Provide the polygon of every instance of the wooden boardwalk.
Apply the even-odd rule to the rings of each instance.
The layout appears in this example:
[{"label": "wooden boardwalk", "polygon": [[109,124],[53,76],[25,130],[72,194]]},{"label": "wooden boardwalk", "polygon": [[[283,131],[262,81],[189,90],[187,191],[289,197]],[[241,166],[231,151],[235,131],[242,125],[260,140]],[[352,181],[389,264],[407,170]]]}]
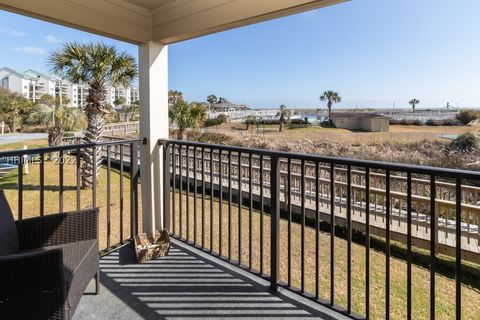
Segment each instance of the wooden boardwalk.
[{"label": "wooden boardwalk", "polygon": [[[454,215],[448,213],[455,208],[455,202],[439,196],[436,201],[436,214],[433,219],[436,224],[437,235],[436,252],[455,257],[455,225]],[[467,220],[461,222],[462,242],[462,259],[480,264],[479,230],[478,223],[474,223],[480,216],[480,206],[476,204],[467,204],[462,202],[462,216]],[[412,245],[419,248],[430,250],[430,230],[432,219],[424,204],[430,204],[430,197],[413,194],[412,199]],[[390,218],[390,235],[392,240],[407,243],[407,227],[406,192],[392,190],[390,194],[391,199]],[[377,236],[386,237],[386,222],[385,189],[380,188],[374,183],[370,188],[371,197],[369,202],[370,216],[370,233]],[[222,187],[224,194],[229,192],[229,179],[231,179],[232,194],[237,196],[239,185],[241,186],[243,199],[249,199],[250,193],[249,189],[250,181],[248,174],[248,165],[242,160],[241,184],[238,180],[238,162],[230,162],[231,171],[228,170],[228,162],[222,159]],[[352,229],[361,232],[365,231],[366,216],[365,212],[366,206],[365,198],[360,195],[365,192],[365,186],[352,183],[351,206]],[[345,227],[347,210],[346,183],[339,179],[335,181],[335,199],[334,203],[335,223]],[[190,155],[188,175],[193,195],[193,181],[197,178],[197,186],[200,186],[203,178],[208,189],[210,185],[210,174],[209,159],[204,159],[205,172],[202,171],[202,161],[199,155],[196,160]],[[264,167],[264,171],[260,175],[260,166],[254,166],[252,176],[252,196],[254,201],[260,202],[260,179],[263,179],[263,192],[265,205],[269,204],[270,195],[269,176],[269,169]],[[331,179],[324,176],[319,179],[319,202],[320,220],[327,222],[331,222],[330,195],[328,188]],[[316,213],[315,206],[316,192],[314,188],[315,177],[305,175],[305,211],[307,216],[314,217]],[[301,213],[301,183],[297,182],[302,177],[295,173],[291,179],[290,191],[292,211],[295,215]],[[287,171],[281,170],[280,202],[283,209],[287,209],[288,197]],[[215,190],[219,190],[220,180],[218,167],[219,163],[218,159],[213,159],[213,186]],[[186,156],[182,155],[182,170],[183,182],[185,188],[187,177]],[[447,183],[439,183],[437,187],[441,189],[440,193],[448,193],[448,188],[456,185]],[[421,179],[414,179],[412,189],[418,191],[418,185],[424,186],[426,182]],[[177,153],[175,170],[177,183],[180,175],[179,158]],[[478,188],[470,186],[462,186],[462,191],[471,194],[472,190],[478,192]],[[197,175],[194,174],[193,163],[197,161]],[[392,175],[391,180],[403,178]],[[478,199],[476,194],[473,199]]]}]

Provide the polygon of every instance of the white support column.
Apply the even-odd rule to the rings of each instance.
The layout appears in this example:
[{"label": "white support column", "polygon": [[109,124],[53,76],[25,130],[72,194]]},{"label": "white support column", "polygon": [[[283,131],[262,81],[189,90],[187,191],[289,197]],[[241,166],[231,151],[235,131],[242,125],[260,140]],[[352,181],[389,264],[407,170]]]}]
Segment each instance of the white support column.
[{"label": "white support column", "polygon": [[142,206],[142,220],[144,233],[150,231],[163,228],[162,213],[163,164],[157,140],[163,138],[168,138],[169,131],[168,112],[168,46],[156,42],[150,41],[139,46],[139,74],[140,108],[140,138],[146,138],[146,145],[142,145],[140,163]]}]

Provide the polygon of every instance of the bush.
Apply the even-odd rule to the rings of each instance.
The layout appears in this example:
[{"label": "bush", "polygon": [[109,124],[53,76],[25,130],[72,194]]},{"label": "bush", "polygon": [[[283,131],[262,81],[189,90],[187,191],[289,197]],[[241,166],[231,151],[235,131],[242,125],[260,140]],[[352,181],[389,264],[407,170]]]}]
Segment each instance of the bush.
[{"label": "bush", "polygon": [[320,123],[320,127],[325,128],[335,128],[335,126],[331,123],[328,121],[323,121]]},{"label": "bush", "polygon": [[304,125],[309,124],[308,120],[304,119],[292,119],[291,121],[290,119],[290,124],[295,125]]},{"label": "bush", "polygon": [[208,127],[220,125],[226,122],[227,118],[225,115],[219,115],[217,118],[207,119],[204,124],[205,127]]},{"label": "bush", "polygon": [[427,126],[460,126],[464,124],[460,121],[456,119],[448,119],[438,120],[430,119],[425,122],[426,127]]},{"label": "bush", "polygon": [[480,112],[471,109],[469,110],[463,110],[458,113],[456,117],[456,118],[464,124],[467,124],[475,120],[480,119]]},{"label": "bush", "polygon": [[21,132],[24,133],[45,133],[49,130],[48,129],[47,127],[42,125],[37,125],[39,126],[24,126],[21,128]]},{"label": "bush", "polygon": [[120,122],[120,118],[119,113],[115,111],[111,111],[111,112],[107,114],[106,118],[106,122],[109,123],[116,123]]},{"label": "bush", "polygon": [[404,119],[400,120],[396,119],[391,119],[389,123],[392,125],[408,125],[423,126],[424,124],[421,120],[413,119]]},{"label": "bush", "polygon": [[[206,143],[219,144],[224,144],[229,142],[232,138],[231,136],[220,133],[200,132],[202,131],[195,130],[193,131],[188,131],[187,134],[187,140],[190,141],[194,141]],[[175,132],[170,131],[170,135],[176,136]]]},{"label": "bush", "polygon": [[480,140],[478,136],[473,133],[468,132],[462,135],[457,138],[450,144],[450,148],[456,150],[463,152],[470,153],[480,149]]}]

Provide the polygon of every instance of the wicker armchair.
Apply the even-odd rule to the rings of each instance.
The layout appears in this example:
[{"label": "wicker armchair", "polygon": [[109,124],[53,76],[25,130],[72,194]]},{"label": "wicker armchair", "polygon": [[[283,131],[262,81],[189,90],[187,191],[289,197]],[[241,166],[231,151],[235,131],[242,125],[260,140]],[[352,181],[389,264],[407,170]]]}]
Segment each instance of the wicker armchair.
[{"label": "wicker armchair", "polygon": [[64,213],[33,218],[15,222],[4,194],[0,190],[0,319],[71,319],[83,293],[92,278],[96,280],[96,295],[98,292],[99,282],[98,227],[98,209]]}]

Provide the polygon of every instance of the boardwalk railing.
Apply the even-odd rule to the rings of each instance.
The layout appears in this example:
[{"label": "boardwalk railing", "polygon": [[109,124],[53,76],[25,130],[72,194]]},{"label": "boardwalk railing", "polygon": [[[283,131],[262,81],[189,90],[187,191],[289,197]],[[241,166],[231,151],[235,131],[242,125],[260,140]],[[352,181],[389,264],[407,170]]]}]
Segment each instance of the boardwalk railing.
[{"label": "boardwalk railing", "polygon": [[[403,242],[406,247],[407,281],[406,286],[406,317],[412,319],[412,263],[414,247],[430,250],[430,289],[429,294],[431,318],[435,316],[435,279],[437,255],[442,252],[455,258],[455,315],[460,320],[461,304],[462,259],[479,263],[479,232],[480,216],[479,197],[480,173],[468,171],[300,154],[180,141],[161,140],[165,175],[164,183],[164,202],[165,222],[172,235],[221,257],[269,280],[273,289],[281,286],[298,292],[318,302],[339,310],[352,317],[370,317],[371,238],[375,235],[385,239],[385,319],[390,317],[391,241]],[[354,233],[364,235],[365,283],[364,292],[352,292],[352,245]],[[336,242],[340,234],[345,237],[347,243],[346,280],[336,277]],[[323,223],[328,224],[329,250],[329,261],[320,261],[320,236]],[[364,315],[355,314],[352,309],[352,295],[365,297]],[[321,271],[329,273],[329,299],[324,300],[320,287]],[[338,283],[346,281],[346,303],[337,303],[335,289]],[[293,270],[293,253],[300,250],[299,281],[293,281],[299,270]],[[314,273],[315,284],[313,290],[307,290],[306,273]],[[300,226],[300,243],[293,243],[294,228]],[[314,237],[307,236],[308,225],[314,227]],[[306,253],[306,249],[313,241],[315,245],[313,252]],[[313,254],[315,263],[307,263]],[[321,266],[328,263],[328,271]]]}]

